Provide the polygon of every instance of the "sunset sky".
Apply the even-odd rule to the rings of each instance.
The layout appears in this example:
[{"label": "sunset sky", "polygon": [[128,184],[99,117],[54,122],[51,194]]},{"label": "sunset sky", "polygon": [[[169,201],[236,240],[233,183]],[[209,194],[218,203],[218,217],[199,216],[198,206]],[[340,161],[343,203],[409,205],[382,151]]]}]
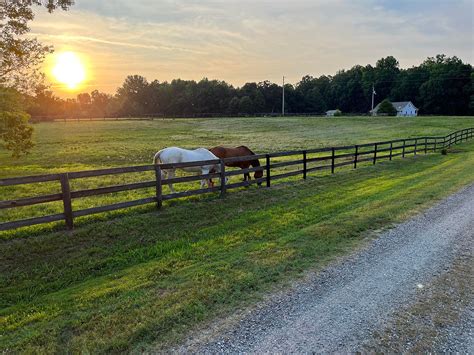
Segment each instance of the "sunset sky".
[{"label": "sunset sky", "polygon": [[37,15],[32,24],[32,34],[46,44],[53,44],[57,54],[66,51],[76,52],[86,66],[86,81],[73,90],[57,83],[50,72],[56,57],[50,55],[45,64],[45,70],[55,92],[62,97],[96,89],[113,94],[127,74],[141,74],[149,80],[157,79],[163,81],[177,78],[198,80],[204,77],[224,80],[238,86],[248,81],[261,81],[267,79],[279,83],[283,74],[291,84],[297,82],[304,75],[334,74],[337,70],[359,64],[374,64],[377,59],[389,55],[396,56],[403,68],[418,64],[427,57],[441,53],[456,55],[466,62],[473,63],[473,2],[469,0],[402,0],[398,1],[386,0],[264,0],[219,1],[207,0],[192,1],[120,0],[111,1],[78,0],[68,13],[59,11],[50,15],[43,9],[37,9]]}]

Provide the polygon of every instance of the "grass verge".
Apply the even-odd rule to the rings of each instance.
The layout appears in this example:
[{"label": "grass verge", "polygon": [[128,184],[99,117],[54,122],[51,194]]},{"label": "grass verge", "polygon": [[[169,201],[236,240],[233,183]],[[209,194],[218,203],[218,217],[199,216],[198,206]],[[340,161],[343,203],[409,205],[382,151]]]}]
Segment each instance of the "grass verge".
[{"label": "grass verge", "polygon": [[143,350],[153,343],[158,349],[181,339],[186,330],[258,299],[264,292],[309,268],[317,267],[359,245],[368,231],[377,229],[399,221],[465,185],[473,183],[474,169],[474,143],[467,143],[454,149],[445,156],[438,154],[406,158],[354,171],[346,170],[332,176],[311,177],[307,180],[281,184],[269,189],[255,189],[229,195],[225,200],[207,199],[184,202],[160,211],[90,223],[72,232],[59,231],[28,238],[10,238],[1,241],[0,270],[0,351],[94,352]]}]

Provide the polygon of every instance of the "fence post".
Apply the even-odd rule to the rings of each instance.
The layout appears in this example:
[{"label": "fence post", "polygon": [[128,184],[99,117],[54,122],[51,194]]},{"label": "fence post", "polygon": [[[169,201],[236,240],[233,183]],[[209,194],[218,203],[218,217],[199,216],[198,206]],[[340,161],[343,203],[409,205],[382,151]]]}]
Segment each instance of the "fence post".
[{"label": "fence post", "polygon": [[359,149],[358,145],[355,145],[354,163],[354,169],[358,168],[357,167],[358,153],[358,147]]},{"label": "fence post", "polygon": [[378,145],[376,142],[374,145],[374,152],[373,163],[375,166],[376,162],[377,156],[377,151]]},{"label": "fence post", "polygon": [[414,153],[415,157],[417,154],[417,148],[418,142],[418,138],[415,139]]},{"label": "fence post", "polygon": [[225,195],[226,191],[226,185],[225,164],[223,160],[221,158],[220,161],[220,196],[222,199]]},{"label": "fence post", "polygon": [[390,142],[390,146],[389,157],[390,162],[392,160],[393,150],[393,142]]},{"label": "fence post", "polygon": [[435,138],[434,143],[434,147],[433,151],[436,152],[437,148],[437,138]]},{"label": "fence post", "polygon": [[62,193],[62,197],[64,209],[65,222],[68,229],[73,229],[73,214],[72,209],[71,194],[69,181],[67,172],[60,175],[60,180]]},{"label": "fence post", "polygon": [[427,154],[427,137],[425,137],[424,150],[424,154]]},{"label": "fence post", "polygon": [[403,140],[402,154],[402,158],[406,157],[405,156],[405,152],[406,140]]},{"label": "fence post", "polygon": [[306,179],[307,175],[307,153],[305,149],[303,152],[303,179]]},{"label": "fence post", "polygon": [[271,182],[270,167],[270,155],[268,154],[266,154],[266,186],[269,187],[271,186]]},{"label": "fence post", "polygon": [[157,164],[155,166],[156,187],[156,205],[159,210],[162,206],[162,181],[161,166]]},{"label": "fence post", "polygon": [[331,173],[334,174],[335,166],[335,148],[332,148],[331,165]]}]

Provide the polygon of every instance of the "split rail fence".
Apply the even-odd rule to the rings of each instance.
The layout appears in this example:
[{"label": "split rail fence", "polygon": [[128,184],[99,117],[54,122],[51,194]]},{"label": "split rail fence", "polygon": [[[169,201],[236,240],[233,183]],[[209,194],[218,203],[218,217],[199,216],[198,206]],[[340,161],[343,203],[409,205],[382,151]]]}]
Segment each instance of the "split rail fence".
[{"label": "split rail fence", "polygon": [[[405,157],[410,154],[415,155],[445,149],[474,137],[474,128],[468,128],[443,136],[418,137],[347,146],[280,152],[242,157],[184,163],[135,166],[23,177],[0,179],[0,187],[56,181],[60,183],[61,192],[47,195],[0,201],[0,210],[34,205],[56,201],[63,201],[63,213],[49,215],[0,223],[0,231],[63,220],[69,230],[73,228],[75,218],[94,214],[122,209],[156,202],[159,209],[164,201],[212,192],[218,192],[223,198],[227,190],[257,184],[263,184],[269,188],[272,181],[293,176],[301,176],[305,180],[309,173],[321,170],[329,170],[334,174],[336,167],[351,166],[355,169],[359,163],[370,162],[374,164],[383,159],[391,160],[397,156]],[[137,172],[155,171],[155,180],[74,191],[72,191],[69,180]],[[72,203],[74,199],[152,187],[156,187],[154,196],[139,199],[73,211]],[[160,170],[175,168],[210,165],[219,164],[222,170],[218,173],[162,179]],[[163,194],[163,185],[189,182],[212,178],[220,178],[219,186],[182,192]],[[226,177],[261,171],[265,174],[261,178],[247,181],[225,184]],[[226,163],[257,160],[265,160],[261,166],[235,170],[226,170]],[[301,169],[282,173],[274,174],[277,168],[299,165]],[[297,156],[296,160],[276,162],[271,159]],[[307,155],[322,154],[326,155],[312,157]],[[324,165],[309,166],[317,162]]]}]

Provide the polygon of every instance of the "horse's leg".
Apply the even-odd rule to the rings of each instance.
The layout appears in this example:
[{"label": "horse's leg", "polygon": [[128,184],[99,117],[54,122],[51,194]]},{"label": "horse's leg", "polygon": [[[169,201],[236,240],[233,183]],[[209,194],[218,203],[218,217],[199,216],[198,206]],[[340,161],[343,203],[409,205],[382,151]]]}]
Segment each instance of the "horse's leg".
[{"label": "horse's leg", "polygon": [[[212,179],[208,178],[210,179],[205,179],[201,180],[201,188],[204,188],[207,181],[207,184],[208,188],[212,187]],[[207,169],[202,169],[201,172],[202,175],[206,175],[210,173],[211,172]]]},{"label": "horse's leg", "polygon": [[[174,178],[175,176],[175,170],[173,169],[169,169],[167,172],[167,178],[170,179]],[[169,187],[171,191],[171,193],[175,193],[175,191],[173,185],[173,184],[169,183],[171,184],[168,184]]]}]

